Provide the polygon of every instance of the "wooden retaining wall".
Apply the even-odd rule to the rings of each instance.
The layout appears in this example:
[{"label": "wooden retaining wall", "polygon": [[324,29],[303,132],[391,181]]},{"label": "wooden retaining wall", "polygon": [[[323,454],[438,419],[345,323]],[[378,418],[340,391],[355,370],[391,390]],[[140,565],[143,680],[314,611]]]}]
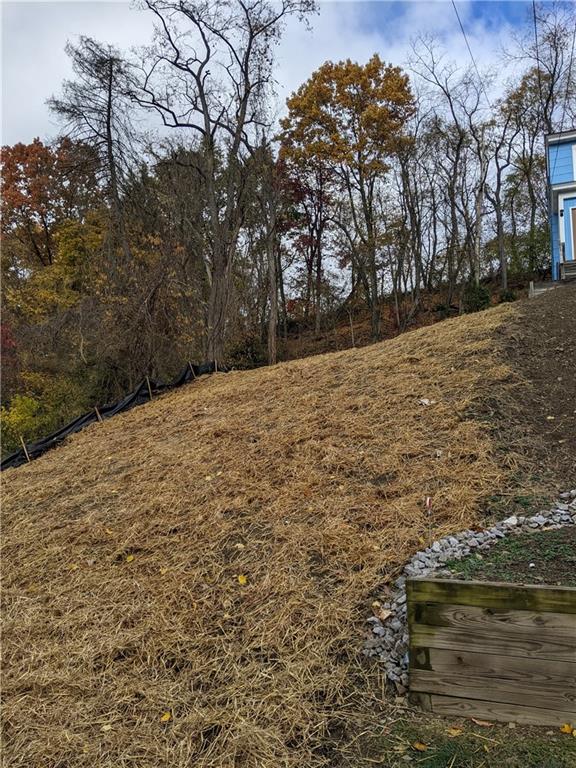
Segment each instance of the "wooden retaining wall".
[{"label": "wooden retaining wall", "polygon": [[576,589],[544,586],[523,586],[499,583],[416,578],[407,580],[408,621],[410,638],[410,698],[431,712],[443,715],[471,716],[484,719],[557,726],[567,722],[576,725]]}]

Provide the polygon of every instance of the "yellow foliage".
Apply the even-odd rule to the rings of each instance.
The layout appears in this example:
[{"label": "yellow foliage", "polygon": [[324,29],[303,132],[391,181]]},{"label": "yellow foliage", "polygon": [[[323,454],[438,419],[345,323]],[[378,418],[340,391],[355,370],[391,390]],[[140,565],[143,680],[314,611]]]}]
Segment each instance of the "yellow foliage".
[{"label": "yellow foliage", "polygon": [[284,157],[296,160],[314,159],[337,165],[364,166],[371,172],[385,172],[387,168],[385,158],[395,151],[407,138],[403,135],[404,125],[413,112],[413,99],[407,75],[399,68],[385,65],[376,53],[365,66],[348,60],[337,63],[327,61],[287,101],[290,114],[282,121]]}]

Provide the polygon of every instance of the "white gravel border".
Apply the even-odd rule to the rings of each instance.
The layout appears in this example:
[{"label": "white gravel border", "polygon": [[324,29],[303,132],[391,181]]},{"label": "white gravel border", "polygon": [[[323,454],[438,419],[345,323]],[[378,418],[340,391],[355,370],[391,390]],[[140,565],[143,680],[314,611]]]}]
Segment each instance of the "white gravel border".
[{"label": "white gravel border", "polygon": [[395,582],[392,597],[381,606],[385,619],[372,615],[367,620],[370,625],[370,634],[364,645],[363,654],[369,657],[376,657],[384,664],[387,679],[395,684],[398,694],[403,695],[408,689],[408,636],[405,581],[407,576],[452,576],[450,571],[443,570],[443,566],[450,560],[458,560],[473,553],[486,551],[496,542],[508,536],[543,527],[550,529],[576,524],[576,488],[560,494],[558,500],[553,507],[530,517],[514,515],[480,532],[468,530],[434,541],[430,547],[416,553],[403,569],[403,574]]}]

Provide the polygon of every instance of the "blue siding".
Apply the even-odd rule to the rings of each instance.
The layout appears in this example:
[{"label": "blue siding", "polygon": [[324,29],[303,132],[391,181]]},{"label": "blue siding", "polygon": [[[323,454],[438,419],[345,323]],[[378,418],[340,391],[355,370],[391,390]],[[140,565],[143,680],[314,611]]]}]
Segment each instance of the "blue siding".
[{"label": "blue siding", "polygon": [[576,169],[573,168],[573,153],[572,148],[575,142],[568,142],[566,143],[550,145],[548,149],[548,164],[551,184],[557,184],[576,180]]},{"label": "blue siding", "polygon": [[576,207],[576,197],[564,199],[564,210],[565,244],[565,256],[566,260],[573,260],[575,257],[572,246],[573,242],[572,238],[571,221],[571,210]]},{"label": "blue siding", "polygon": [[560,245],[559,240],[559,219],[558,214],[552,214],[550,223],[552,258],[552,280],[559,280]]}]

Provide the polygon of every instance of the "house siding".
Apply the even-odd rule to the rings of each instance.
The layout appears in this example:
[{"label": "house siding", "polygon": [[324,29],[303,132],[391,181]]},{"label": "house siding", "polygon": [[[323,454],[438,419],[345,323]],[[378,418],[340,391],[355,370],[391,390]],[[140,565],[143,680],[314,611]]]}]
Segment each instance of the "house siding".
[{"label": "house siding", "polygon": [[573,181],[576,177],[575,170],[573,166],[573,153],[572,149],[573,143],[551,144],[548,149],[549,154],[548,158],[549,164],[549,178],[551,184],[559,184]]},{"label": "house siding", "polygon": [[561,262],[576,262],[576,256],[573,238],[571,213],[576,207],[576,126],[563,134],[553,134],[548,136],[546,143],[547,174],[548,178],[551,263],[552,280],[557,280],[561,278]]}]

